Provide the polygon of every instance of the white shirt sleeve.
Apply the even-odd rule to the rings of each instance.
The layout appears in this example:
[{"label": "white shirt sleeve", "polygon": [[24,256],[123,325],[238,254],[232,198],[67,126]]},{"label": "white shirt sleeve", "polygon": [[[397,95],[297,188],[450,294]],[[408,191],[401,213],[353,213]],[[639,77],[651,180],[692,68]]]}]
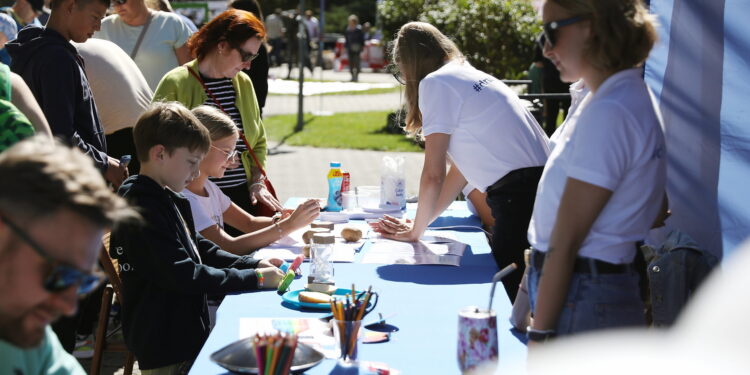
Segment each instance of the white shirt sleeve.
[{"label": "white shirt sleeve", "polygon": [[434,133],[452,134],[458,126],[461,104],[463,101],[457,91],[446,82],[433,78],[426,78],[421,81],[419,87],[419,107],[422,114],[423,131],[423,135],[427,136]]},{"label": "white shirt sleeve", "polygon": [[640,138],[637,134],[637,127],[632,125],[635,120],[629,112],[616,102],[598,102],[582,114],[571,137],[572,144],[571,153],[566,170],[568,176],[609,190],[614,191],[625,174],[631,166],[633,161],[633,151]]},{"label": "white shirt sleeve", "polygon": [[212,185],[212,189],[210,195],[212,199],[215,198],[219,206],[222,213],[226,212],[231,204],[231,199],[225,194],[221,190],[215,183],[209,181]]},{"label": "white shirt sleeve", "polygon": [[199,232],[212,226],[217,225],[212,219],[209,212],[207,212],[203,205],[198,202],[197,197],[186,189],[183,193],[190,203],[195,229]]}]

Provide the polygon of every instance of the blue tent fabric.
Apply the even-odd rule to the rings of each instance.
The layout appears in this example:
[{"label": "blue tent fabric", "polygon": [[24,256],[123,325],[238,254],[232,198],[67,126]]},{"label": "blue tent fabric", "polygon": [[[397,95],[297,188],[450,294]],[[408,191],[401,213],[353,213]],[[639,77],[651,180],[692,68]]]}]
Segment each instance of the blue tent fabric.
[{"label": "blue tent fabric", "polygon": [[747,52],[750,48],[750,23],[745,19],[750,10],[748,2],[727,1],[651,0],[650,9],[659,22],[659,40],[646,63],[645,78],[657,97],[664,120],[668,154],[668,192],[673,213],[672,224],[695,239],[702,246],[718,257],[729,255],[742,240],[750,235],[750,199],[745,198],[743,193],[750,184],[750,129],[748,125],[748,105],[740,101],[750,96],[750,66]]}]

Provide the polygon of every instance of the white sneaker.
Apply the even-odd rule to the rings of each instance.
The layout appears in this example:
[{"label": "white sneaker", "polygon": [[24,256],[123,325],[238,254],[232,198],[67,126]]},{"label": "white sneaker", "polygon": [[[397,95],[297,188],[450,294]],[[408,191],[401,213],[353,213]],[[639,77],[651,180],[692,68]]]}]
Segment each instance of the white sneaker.
[{"label": "white sneaker", "polygon": [[78,359],[89,359],[93,357],[94,351],[94,342],[93,335],[83,336],[85,335],[76,335],[76,341],[75,348],[73,354],[74,357]]}]

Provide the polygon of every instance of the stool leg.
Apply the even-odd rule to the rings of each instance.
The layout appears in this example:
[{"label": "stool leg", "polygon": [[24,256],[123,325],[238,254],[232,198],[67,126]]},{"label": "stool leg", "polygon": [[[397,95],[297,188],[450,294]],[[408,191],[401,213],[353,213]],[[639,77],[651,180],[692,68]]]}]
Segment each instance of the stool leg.
[{"label": "stool leg", "polygon": [[124,368],[124,375],[132,375],[135,359],[134,354],[133,356],[132,352],[128,351]]},{"label": "stool leg", "polygon": [[106,334],[113,293],[113,288],[110,286],[106,286],[102,296],[102,301],[99,316],[99,320],[95,336],[94,356],[93,356],[90,373],[92,375],[99,375],[101,364],[103,357],[103,353],[106,340]]}]

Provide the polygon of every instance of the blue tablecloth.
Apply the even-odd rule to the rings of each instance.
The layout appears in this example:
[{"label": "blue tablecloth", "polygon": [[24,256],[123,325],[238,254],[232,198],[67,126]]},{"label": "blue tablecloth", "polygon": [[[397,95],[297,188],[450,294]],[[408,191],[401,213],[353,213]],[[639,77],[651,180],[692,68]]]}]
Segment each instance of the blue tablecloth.
[{"label": "blue tablecloth", "polygon": [[[488,302],[491,278],[498,270],[491,255],[484,233],[479,230],[468,229],[454,231],[459,241],[469,244],[462,258],[460,267],[447,266],[362,264],[358,262],[367,247],[363,248],[354,264],[335,263],[335,276],[338,286],[345,287],[353,284],[365,288],[370,284],[381,296],[375,312],[367,317],[376,317],[378,311],[384,315],[397,314],[387,321],[401,330],[392,334],[390,342],[360,345],[360,358],[365,361],[383,362],[405,374],[450,374],[459,372],[456,352],[458,311],[464,307],[472,305],[485,307]],[[191,370],[190,374],[224,374],[225,370],[209,360],[209,355],[239,338],[239,319],[246,317],[284,318],[297,317],[322,317],[325,313],[292,310],[282,306],[282,299],[274,290],[227,296],[217,311],[217,323]],[[497,311],[500,359],[499,374],[505,368],[516,368],[525,361],[526,347],[518,333],[512,330],[507,318],[510,314],[511,306],[502,286],[498,285],[493,307]],[[471,215],[462,202],[455,202],[431,227],[458,225],[480,226],[479,218]],[[346,373],[337,367],[335,360],[327,359],[322,363],[305,373],[312,374]],[[291,289],[303,288],[304,278],[295,280]],[[302,265],[302,274],[307,276],[309,263]],[[293,204],[297,200],[290,200],[287,205]]]}]

